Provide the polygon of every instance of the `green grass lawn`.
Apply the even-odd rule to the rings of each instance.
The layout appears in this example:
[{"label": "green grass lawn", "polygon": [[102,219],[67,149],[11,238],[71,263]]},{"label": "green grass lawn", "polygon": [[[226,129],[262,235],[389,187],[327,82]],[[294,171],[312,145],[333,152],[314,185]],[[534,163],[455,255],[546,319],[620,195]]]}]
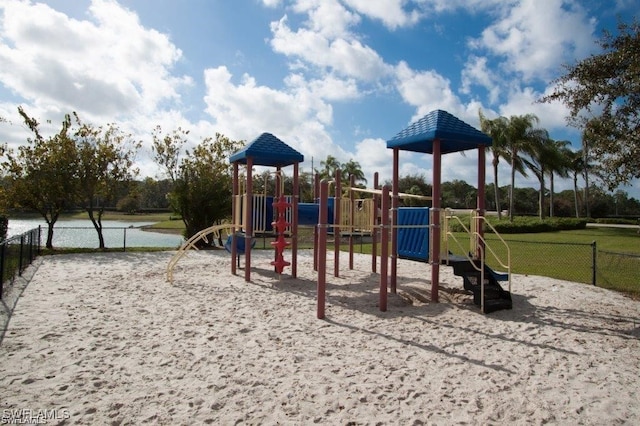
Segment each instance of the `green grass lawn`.
[{"label": "green grass lawn", "polygon": [[[635,297],[640,297],[640,236],[635,229],[603,228],[588,228],[584,230],[564,231],[533,234],[514,234],[502,235],[508,244],[511,256],[512,273],[519,274],[544,276],[589,284],[593,283],[593,251],[592,242],[596,242],[596,285],[624,292]],[[507,250],[493,233],[485,235],[488,243],[499,258],[506,259]],[[462,245],[462,249],[450,242],[449,250],[462,255],[469,245],[467,236],[463,234],[455,234]],[[355,244],[355,251],[371,254],[371,244]],[[489,253],[486,262],[497,270],[504,271]],[[609,254],[610,252],[631,254],[629,256]],[[343,245],[341,250],[348,250],[348,245]]]},{"label": "green grass lawn", "polygon": [[[110,211],[104,213],[102,220],[112,220],[136,222],[151,222],[162,223],[177,222],[183,225],[182,221],[177,217],[169,212],[151,213],[139,213],[133,214]],[[89,219],[87,212],[83,211],[70,214],[63,215],[60,217],[67,219]]]}]

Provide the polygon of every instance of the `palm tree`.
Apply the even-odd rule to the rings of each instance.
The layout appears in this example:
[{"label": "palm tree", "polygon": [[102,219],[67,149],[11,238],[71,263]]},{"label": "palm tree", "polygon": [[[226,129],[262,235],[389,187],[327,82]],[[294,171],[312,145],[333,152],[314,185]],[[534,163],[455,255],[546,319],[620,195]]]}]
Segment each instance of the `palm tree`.
[{"label": "palm tree", "polygon": [[528,114],[519,116],[512,116],[509,118],[505,136],[506,142],[506,147],[511,163],[511,186],[509,192],[509,215],[510,221],[513,221],[515,173],[518,172],[526,177],[526,173],[525,164],[520,156],[521,150],[527,150],[528,144],[535,139],[540,137],[540,129],[534,128],[534,122],[536,125],[539,121],[537,116],[533,114]]},{"label": "palm tree", "polygon": [[573,151],[570,150],[571,142],[564,140],[562,141],[552,141],[553,143],[552,149],[554,150],[554,159],[557,161],[550,161],[548,164],[548,171],[550,179],[550,197],[549,216],[554,218],[554,176],[557,175],[562,178],[568,178],[570,169]]},{"label": "palm tree", "polygon": [[552,140],[548,137],[548,133],[545,130],[536,132],[536,138],[532,133],[529,137],[529,144],[522,147],[522,151],[526,151],[527,157],[523,157],[523,161],[534,174],[539,181],[540,185],[538,204],[539,219],[543,219],[545,215],[544,203],[545,193],[545,175],[549,173],[550,165],[556,162],[557,152]]},{"label": "palm tree", "polygon": [[569,170],[571,173],[573,178],[574,192],[574,203],[576,218],[580,218],[580,212],[578,200],[578,177],[584,174],[587,166],[585,162],[585,157],[581,149],[577,151],[571,151],[570,157]]},{"label": "palm tree", "polygon": [[365,177],[360,165],[359,162],[350,159],[347,163],[343,164],[341,168],[341,174],[346,177],[354,176],[355,182],[362,181],[366,184],[367,180]]},{"label": "palm tree", "polygon": [[492,153],[493,158],[492,161],[494,177],[494,190],[495,202],[498,218],[502,219],[499,196],[498,171],[499,162],[501,158],[505,159],[509,158],[509,153],[507,149],[507,143],[506,134],[509,122],[507,118],[501,117],[491,120],[486,118],[480,108],[479,112],[480,126],[482,131],[487,134],[492,138],[492,145],[488,148]]},{"label": "palm tree", "polygon": [[582,136],[582,151],[584,164],[583,175],[585,182],[585,191],[584,198],[586,213],[586,217],[590,217],[589,190],[589,171],[592,167],[591,168],[589,162],[591,158],[589,148],[590,142],[594,137],[592,133],[587,130],[584,130]]},{"label": "palm tree", "polygon": [[325,160],[320,162],[322,169],[319,173],[321,178],[325,178],[330,179],[335,176],[335,172],[341,168],[341,164],[336,158],[329,154]]}]

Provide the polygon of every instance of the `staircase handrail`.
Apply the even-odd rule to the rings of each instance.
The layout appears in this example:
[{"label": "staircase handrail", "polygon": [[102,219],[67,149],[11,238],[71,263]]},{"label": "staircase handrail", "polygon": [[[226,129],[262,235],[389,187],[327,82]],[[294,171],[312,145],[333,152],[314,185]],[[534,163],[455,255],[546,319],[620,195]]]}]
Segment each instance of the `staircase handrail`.
[{"label": "staircase handrail", "polygon": [[471,231],[467,227],[460,219],[457,215],[451,215],[451,209],[444,209],[444,220],[443,220],[445,232],[443,233],[444,237],[444,253],[440,255],[442,259],[443,256],[448,262],[449,250],[448,251],[449,244],[448,242],[450,237],[456,242],[463,252],[467,252],[462,247],[457,239],[454,234],[450,231],[449,222],[451,219],[455,219],[465,231],[467,234],[471,234]]},{"label": "staircase handrail", "polygon": [[[500,259],[484,237],[480,233],[476,231],[475,237],[481,240],[483,244],[482,244],[492,255],[495,260],[497,261],[501,268],[507,269],[509,288],[510,293],[511,291],[511,283],[512,279],[511,275],[511,255],[510,248],[506,242],[491,223],[483,216],[478,214],[478,212],[476,209],[473,220],[480,218],[491,230],[498,238],[502,243],[506,249],[507,257],[507,265]],[[482,253],[483,259],[486,252]],[[481,247],[481,245],[477,246]]]},{"label": "staircase handrail", "polygon": [[[463,256],[468,260],[470,264],[474,269],[480,273],[481,297],[481,312],[485,314],[485,306],[484,308],[485,300],[485,256],[484,247],[479,246],[480,254],[480,263],[479,267],[476,263],[476,260],[472,258],[468,253]],[[447,230],[447,237],[450,236],[463,252],[465,251],[462,245],[458,240],[453,233]],[[449,253],[448,249],[445,255],[447,264],[448,264],[449,260]],[[466,228],[462,222],[459,223]],[[459,220],[456,215],[450,217],[455,217]]]}]

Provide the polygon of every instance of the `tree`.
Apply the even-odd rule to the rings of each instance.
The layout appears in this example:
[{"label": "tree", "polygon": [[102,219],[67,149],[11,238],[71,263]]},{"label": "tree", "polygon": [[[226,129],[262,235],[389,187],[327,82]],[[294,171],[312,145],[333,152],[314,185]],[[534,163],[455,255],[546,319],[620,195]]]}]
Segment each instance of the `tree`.
[{"label": "tree", "polygon": [[354,176],[355,182],[356,184],[362,180],[366,185],[367,181],[365,177],[359,162],[350,159],[349,161],[341,166],[341,175],[350,180],[350,176]]},{"label": "tree", "polygon": [[184,145],[186,144],[189,131],[179,127],[169,134],[162,135],[161,126],[156,126],[152,131],[154,159],[164,170],[172,182],[177,182],[180,163],[180,155]]},{"label": "tree", "polygon": [[482,110],[479,110],[479,115],[481,130],[492,138],[492,144],[489,148],[493,157],[492,161],[494,177],[494,192],[495,204],[499,219],[502,219],[500,204],[498,178],[498,170],[499,162],[501,158],[507,159],[509,156],[507,136],[507,131],[509,123],[508,119],[504,117],[499,117],[493,120],[489,120],[483,115]]},{"label": "tree", "polygon": [[121,186],[127,184],[138,174],[138,170],[132,167],[135,154],[140,146],[140,142],[133,141],[130,135],[125,134],[114,124],[110,124],[105,127],[95,127],[90,124],[82,123],[78,115],[74,113],[78,128],[74,135],[76,144],[78,172],[77,176],[79,201],[86,210],[91,221],[98,235],[99,249],[104,249],[105,245],[103,233],[102,218],[108,204],[114,205]]},{"label": "tree", "polygon": [[451,208],[473,208],[476,200],[476,189],[465,181],[456,179],[450,182],[446,182],[442,183],[442,205]]},{"label": "tree", "polygon": [[341,170],[341,164],[336,158],[329,154],[326,159],[320,162],[322,169],[319,173],[321,179],[333,179],[337,170]]},{"label": "tree", "polygon": [[73,206],[77,192],[77,156],[75,144],[69,134],[71,119],[68,114],[63,118],[61,130],[53,136],[46,138],[40,132],[37,120],[29,116],[21,106],[18,111],[27,127],[33,132],[35,138],[27,140],[28,144],[19,147],[18,152],[8,151],[5,160],[2,165],[7,175],[7,197],[12,203],[11,207],[17,207],[35,210],[42,216],[47,224],[47,237],[45,245],[47,249],[53,249],[53,243],[54,226],[62,212],[66,209]]},{"label": "tree", "polygon": [[169,206],[167,198],[167,194],[171,191],[172,183],[169,179],[162,179],[157,181],[150,177],[147,177],[142,181],[137,182],[137,193],[139,194],[140,202],[140,207],[144,209],[159,209],[168,208]]},{"label": "tree", "polygon": [[551,167],[550,165],[557,161],[553,143],[546,133],[540,133],[539,138],[531,138],[526,148],[529,157],[523,159],[528,168],[532,171],[540,183],[540,187],[538,197],[538,210],[539,218],[543,219],[545,216],[544,201],[546,192],[545,185],[545,176]]},{"label": "tree", "polygon": [[[399,177],[398,186],[400,192],[410,193],[416,195],[421,195],[428,196],[432,195],[432,185],[428,183],[425,176],[421,174],[421,175],[416,174],[412,175],[403,176]],[[385,185],[391,186],[391,181],[386,181]]]},{"label": "tree", "polygon": [[117,211],[132,214],[136,213],[140,208],[140,198],[137,193],[133,192],[117,201],[116,207]]},{"label": "tree", "polygon": [[552,141],[553,145],[552,148],[553,156],[548,163],[548,171],[550,179],[550,197],[549,216],[554,218],[554,193],[555,189],[554,184],[554,176],[557,175],[562,178],[568,178],[570,170],[573,152],[569,148],[571,144],[569,141],[564,140],[562,141]]},{"label": "tree", "polygon": [[582,175],[586,167],[582,150],[572,151],[569,155],[569,171],[572,176],[574,189],[573,190],[575,214],[576,218],[580,217],[580,212],[578,200],[578,176]]},{"label": "tree", "polygon": [[232,199],[232,167],[228,162],[228,157],[243,146],[243,142],[233,141],[217,133],[215,139],[206,138],[191,151],[186,150],[184,158],[180,157],[181,148],[187,141],[185,136],[189,133],[179,130],[170,135],[163,136],[158,132],[154,133],[153,148],[156,160],[167,172],[173,178],[174,186],[169,195],[170,205],[175,212],[180,214],[185,225],[185,237],[189,238],[201,230],[230,216]]},{"label": "tree", "polygon": [[539,120],[537,116],[533,114],[525,114],[527,115],[513,116],[509,118],[505,136],[506,142],[506,147],[511,163],[511,177],[509,215],[510,221],[513,221],[513,216],[515,204],[514,199],[515,173],[518,172],[526,177],[525,164],[520,154],[524,151],[525,153],[530,149],[530,145],[543,136],[540,132],[547,132],[541,129],[534,128],[534,124],[538,124]]},{"label": "tree", "polygon": [[556,87],[551,94],[542,98],[541,102],[561,101],[569,108],[568,123],[581,129],[591,143],[589,148],[599,161],[604,171],[604,181],[610,190],[635,178],[640,178],[640,24],[635,20],[630,24],[619,22],[617,36],[605,30],[598,43],[602,49],[602,53],[590,56],[571,66],[565,66],[566,74],[555,81]]},{"label": "tree", "polygon": [[[401,193],[405,193],[415,195],[428,197],[432,195],[432,185],[428,183],[424,175],[420,174],[400,176],[398,180],[398,191]],[[401,201],[403,205],[411,207],[422,207],[431,205],[431,201],[427,199],[423,199],[414,197],[408,197]],[[392,180],[386,180],[383,185],[390,187],[392,186]]]}]

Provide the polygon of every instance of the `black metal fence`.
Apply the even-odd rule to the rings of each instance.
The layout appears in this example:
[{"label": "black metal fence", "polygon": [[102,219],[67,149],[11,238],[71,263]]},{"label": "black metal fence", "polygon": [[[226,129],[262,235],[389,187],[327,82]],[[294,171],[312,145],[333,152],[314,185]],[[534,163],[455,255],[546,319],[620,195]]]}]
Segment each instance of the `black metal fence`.
[{"label": "black metal fence", "polygon": [[[579,282],[635,293],[640,292],[640,254],[632,254],[598,250],[596,242],[588,243],[572,243],[516,240],[504,239],[510,245],[512,272],[516,274],[530,274],[541,275],[575,282]],[[497,248],[501,246],[489,236],[492,248]],[[505,252],[501,251],[499,256],[505,256]],[[488,262],[493,267],[492,262],[488,258]]]},{"label": "black metal fence", "polygon": [[624,253],[598,250],[597,255],[597,285],[607,288],[614,288],[632,293],[637,294],[640,287],[640,254]]},{"label": "black metal fence", "polygon": [[10,286],[14,281],[16,276],[20,276],[26,267],[30,265],[40,253],[40,246],[41,228],[38,227],[0,242],[0,275],[1,279],[0,286],[0,299],[2,299],[6,287]]}]

